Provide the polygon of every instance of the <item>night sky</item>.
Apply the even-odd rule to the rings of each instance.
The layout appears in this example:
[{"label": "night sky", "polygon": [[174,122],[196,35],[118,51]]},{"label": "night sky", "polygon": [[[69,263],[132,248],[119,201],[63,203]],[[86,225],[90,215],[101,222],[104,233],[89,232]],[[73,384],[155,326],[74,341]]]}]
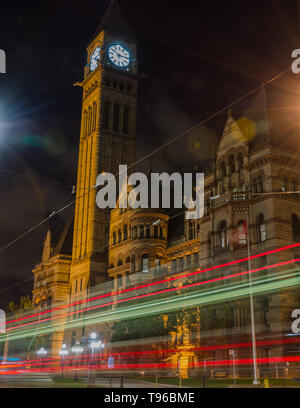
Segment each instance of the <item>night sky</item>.
[{"label": "night sky", "polygon": [[[0,48],[5,50],[7,57],[7,74],[0,77],[0,249],[71,199],[72,185],[76,184],[76,175],[81,106],[81,90],[72,84],[81,80],[86,59],[86,47],[108,5],[110,0],[62,1],[46,1],[41,2],[19,1],[1,3],[0,21]],[[249,91],[288,67],[291,62],[291,50],[300,48],[299,31],[299,12],[297,0],[257,0],[189,1],[119,0],[119,4],[139,39],[138,55],[140,72],[148,76],[139,82],[137,156],[141,157]],[[4,251],[0,252],[0,307],[5,307],[9,301],[32,292],[32,268],[40,259],[46,225],[43,225]],[[220,139],[227,114],[222,114],[217,119],[206,124],[202,134],[202,150],[194,150],[186,137],[143,162],[140,168],[159,170],[193,170],[197,164],[200,171],[206,164],[214,142]],[[280,82],[287,88],[272,86],[272,93],[280,97],[282,93],[295,97],[298,84],[296,77],[291,75]],[[67,210],[61,216],[65,218],[70,214]]]}]

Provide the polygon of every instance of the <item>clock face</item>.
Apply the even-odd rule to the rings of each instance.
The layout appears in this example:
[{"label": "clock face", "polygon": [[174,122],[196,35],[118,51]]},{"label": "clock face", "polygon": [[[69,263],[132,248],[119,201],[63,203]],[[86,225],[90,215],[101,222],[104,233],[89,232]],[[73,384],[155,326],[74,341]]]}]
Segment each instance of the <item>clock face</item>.
[{"label": "clock face", "polygon": [[120,44],[115,44],[111,46],[110,46],[108,50],[108,56],[111,62],[116,66],[120,68],[124,68],[128,66],[129,66],[131,58],[129,52],[125,47]]},{"label": "clock face", "polygon": [[98,46],[94,51],[91,58],[90,63],[90,67],[91,71],[93,71],[97,68],[98,62],[99,60],[100,62],[100,56],[101,58],[100,51],[100,47]]}]

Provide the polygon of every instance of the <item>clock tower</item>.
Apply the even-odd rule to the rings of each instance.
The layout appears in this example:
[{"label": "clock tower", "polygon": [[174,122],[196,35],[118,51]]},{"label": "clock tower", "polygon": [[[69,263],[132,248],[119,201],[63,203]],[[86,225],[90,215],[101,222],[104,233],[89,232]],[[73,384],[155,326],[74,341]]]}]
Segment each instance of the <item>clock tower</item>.
[{"label": "clock tower", "polygon": [[132,165],[135,159],[136,117],[136,102],[138,81],[137,74],[137,61],[136,56],[137,40],[116,0],[113,0],[98,27],[87,48],[87,60],[84,70],[84,78],[80,85],[83,90],[82,111],[76,197],[72,259],[70,278],[71,296],[73,300],[84,295],[89,287],[108,280],[107,251],[109,228],[109,211],[99,209],[96,205],[96,178],[102,172],[108,172],[117,175],[120,164]]}]

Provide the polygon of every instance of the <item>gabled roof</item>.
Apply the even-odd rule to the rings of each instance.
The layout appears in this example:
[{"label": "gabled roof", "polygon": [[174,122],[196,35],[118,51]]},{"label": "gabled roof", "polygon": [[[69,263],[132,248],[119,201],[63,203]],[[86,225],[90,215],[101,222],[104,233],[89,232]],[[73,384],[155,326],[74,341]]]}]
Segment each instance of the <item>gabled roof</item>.
[{"label": "gabled roof", "polygon": [[92,42],[98,34],[103,31],[106,31],[112,34],[119,35],[126,38],[130,40],[136,41],[136,37],[134,32],[128,23],[128,22],[119,5],[117,0],[112,0],[109,7],[103,17],[100,23],[97,28],[95,33],[91,40]]}]

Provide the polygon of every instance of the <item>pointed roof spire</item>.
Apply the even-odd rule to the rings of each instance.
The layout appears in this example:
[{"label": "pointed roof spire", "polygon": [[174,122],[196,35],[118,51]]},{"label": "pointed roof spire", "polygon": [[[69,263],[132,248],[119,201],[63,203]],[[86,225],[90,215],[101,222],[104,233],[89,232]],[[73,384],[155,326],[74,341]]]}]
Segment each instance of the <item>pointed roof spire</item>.
[{"label": "pointed roof spire", "polygon": [[119,5],[117,0],[112,0],[100,23],[97,28],[95,33],[91,41],[102,31],[107,31],[107,32],[125,37],[130,40],[136,41],[137,39],[134,32],[130,26],[128,22]]}]

